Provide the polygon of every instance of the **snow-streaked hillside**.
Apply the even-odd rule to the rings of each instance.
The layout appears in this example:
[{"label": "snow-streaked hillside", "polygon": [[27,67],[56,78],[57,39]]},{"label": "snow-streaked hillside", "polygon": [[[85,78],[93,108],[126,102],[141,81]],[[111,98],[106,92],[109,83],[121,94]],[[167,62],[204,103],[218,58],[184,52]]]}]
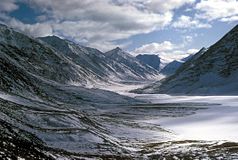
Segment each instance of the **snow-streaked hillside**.
[{"label": "snow-streaked hillside", "polygon": [[65,57],[71,61],[77,66],[79,67],[82,72],[86,74],[84,78],[88,78],[88,83],[92,83],[97,81],[100,82],[107,82],[108,80],[108,75],[114,74],[112,68],[108,65],[104,55],[103,53],[96,49],[81,46],[67,40],[61,39],[59,37],[53,36],[48,36],[50,37],[46,37],[38,38],[43,41],[51,47],[58,53]]},{"label": "snow-streaked hillside", "polygon": [[238,25],[237,25],[219,41],[213,45],[207,50],[203,49],[179,68],[175,74],[161,81],[144,88],[142,92],[155,93],[181,94],[203,94],[207,95],[218,94],[227,95],[238,94],[238,37]]},{"label": "snow-streaked hillside", "polygon": [[[79,76],[83,74],[79,67],[71,63],[71,61],[54,51],[50,48],[40,43],[36,40],[29,37],[23,34],[17,32],[5,26],[0,26],[0,45],[1,49],[0,50],[1,54],[0,55],[2,60],[0,65],[4,65],[9,68],[16,71],[5,75],[4,78],[9,75],[17,76],[18,70],[24,70],[28,74],[34,74],[34,76],[38,76],[42,78],[46,78],[60,83],[66,83],[72,80],[84,83],[84,76]],[[8,71],[6,67],[6,70],[0,70],[3,71]],[[8,83],[2,83],[5,85]],[[12,80],[14,79],[9,79]]]},{"label": "snow-streaked hillside", "polygon": [[[64,56],[78,66],[83,72],[88,74],[88,83],[103,83],[113,81],[117,82],[129,80],[147,80],[156,79],[159,73],[155,70],[145,65],[140,63],[134,58],[127,53],[122,50],[118,48],[106,53],[105,54],[96,49],[82,46],[70,41],[62,39],[58,37],[54,36],[45,37],[39,38],[40,40],[54,48],[58,53]],[[73,83],[77,84],[74,81]],[[114,54],[108,54],[113,53]]]},{"label": "snow-streaked hillside", "polygon": [[112,67],[121,79],[128,80],[154,80],[158,78],[159,78],[159,72],[155,69],[143,63],[142,63],[137,59],[128,53],[117,47],[117,48],[114,49],[105,53],[105,55],[107,58]]},{"label": "snow-streaked hillside", "polygon": [[[86,89],[82,87],[70,86],[68,82],[73,81],[83,82],[88,77],[84,77],[89,73],[83,73],[81,69],[66,57],[53,50],[33,39],[23,34],[17,32],[5,26],[0,26],[0,33],[1,37],[0,42],[0,85],[0,91],[5,93],[18,95],[23,97],[37,99],[52,100],[52,96],[58,99],[60,97],[69,100],[75,96],[77,100],[77,98],[90,101],[97,102],[97,99],[103,102],[110,101],[110,95],[115,95],[115,93],[112,93],[95,89]],[[118,102],[123,102],[124,100],[119,98]]]},{"label": "snow-streaked hillside", "polygon": [[[0,156],[17,158],[19,156],[28,159],[35,159],[36,155],[40,159],[57,159],[58,154],[68,155],[64,152],[76,152],[82,154],[86,153],[92,155],[101,148],[106,145],[112,144],[112,147],[99,152],[105,155],[114,154],[117,147],[116,142],[108,136],[106,132],[93,116],[88,115],[87,111],[93,113],[104,108],[138,103],[139,101],[133,99],[113,92],[97,89],[90,89],[79,86],[69,85],[68,82],[74,80],[74,81],[83,82],[88,74],[84,74],[78,65],[76,64],[66,56],[41,43],[36,40],[25,35],[17,32],[10,28],[1,25],[0,28],[0,120]],[[54,156],[49,156],[54,153]]]}]

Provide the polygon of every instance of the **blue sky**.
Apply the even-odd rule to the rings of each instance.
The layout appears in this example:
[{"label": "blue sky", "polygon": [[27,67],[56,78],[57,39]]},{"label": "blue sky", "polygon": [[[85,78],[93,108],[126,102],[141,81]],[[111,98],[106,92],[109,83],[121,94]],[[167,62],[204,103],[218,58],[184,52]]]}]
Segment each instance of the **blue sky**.
[{"label": "blue sky", "polygon": [[143,0],[83,0],[85,1],[76,0],[1,0],[0,7],[0,22],[10,26],[35,37],[41,36],[54,35],[69,39],[83,45],[94,47],[104,51],[110,50],[117,46],[121,47],[135,55],[143,53],[150,53],[167,55],[173,57],[186,55],[194,52],[203,47],[208,47],[214,43],[237,24],[238,20],[238,0]]}]

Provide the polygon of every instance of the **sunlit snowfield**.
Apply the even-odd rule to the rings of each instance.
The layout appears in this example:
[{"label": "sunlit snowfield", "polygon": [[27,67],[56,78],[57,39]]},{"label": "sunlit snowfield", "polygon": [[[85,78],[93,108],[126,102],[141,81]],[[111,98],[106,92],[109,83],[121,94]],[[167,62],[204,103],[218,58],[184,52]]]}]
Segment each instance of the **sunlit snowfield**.
[{"label": "sunlit snowfield", "polygon": [[[44,101],[28,99],[22,97],[4,94],[0,94],[1,117],[7,121],[35,135],[45,143],[49,147],[54,148],[54,150],[49,149],[49,154],[53,154],[56,158],[63,157],[92,158],[99,157],[103,158],[132,159],[161,159],[165,158],[170,159],[193,159],[197,158],[226,159],[238,158],[238,135],[238,128],[237,124],[238,120],[238,97],[232,96],[209,96],[205,97],[199,96],[180,96],[158,95],[139,95],[126,92],[137,87],[135,86],[120,86],[122,87],[109,86],[108,90],[117,90],[118,93],[133,97],[142,102],[138,103],[125,104],[103,103],[99,99],[97,104],[92,99],[92,103],[83,103],[72,97],[70,101],[62,103],[55,104]],[[111,99],[113,102],[114,98],[112,95]]]},{"label": "sunlit snowfield", "polygon": [[180,139],[203,140],[219,140],[238,141],[238,135],[237,137],[238,129],[238,96],[180,96],[158,95],[134,95],[139,99],[148,100],[153,103],[165,104],[169,104],[177,105],[181,107],[187,106],[189,109],[200,108],[195,112],[189,116],[175,117],[161,118],[157,120],[156,119],[148,121],[151,123],[159,124],[170,130],[176,134],[176,139]]},{"label": "sunlit snowfield", "polygon": [[167,155],[173,155],[173,152],[179,157],[187,156],[191,158],[199,157],[208,158],[219,158],[223,157],[230,158],[238,157],[237,153],[238,149],[238,135],[238,96],[174,96],[159,94],[139,94],[127,93],[128,90],[136,88],[136,86],[130,85],[132,86],[120,87],[108,87],[109,90],[116,91],[121,94],[126,95],[141,100],[149,102],[151,104],[144,104],[119,108],[115,112],[115,110],[106,113],[110,115],[113,114],[111,121],[116,121],[114,130],[118,129],[117,134],[124,137],[130,144],[136,144],[137,151],[144,152],[152,157],[157,158],[164,154]]}]

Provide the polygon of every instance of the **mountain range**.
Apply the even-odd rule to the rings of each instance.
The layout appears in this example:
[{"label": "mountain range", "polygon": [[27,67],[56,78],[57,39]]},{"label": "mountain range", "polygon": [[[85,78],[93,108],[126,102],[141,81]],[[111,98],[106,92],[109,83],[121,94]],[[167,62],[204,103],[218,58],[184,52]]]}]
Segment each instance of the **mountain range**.
[{"label": "mountain range", "polygon": [[[97,85],[108,85],[115,82],[120,83],[131,81],[148,82],[158,80],[162,73],[168,77],[133,92],[142,93],[154,93],[188,95],[212,95],[216,94],[229,95],[238,95],[238,24],[220,40],[209,48],[203,48],[197,53],[184,59],[165,64],[163,58],[155,55],[142,55],[134,57],[120,48],[116,48],[105,53],[93,48],[83,46],[70,41],[54,36],[35,38],[26,35],[4,25],[0,25],[0,156],[4,159],[85,159],[89,158],[110,159],[127,159],[134,153],[130,147],[137,145],[138,140],[133,134],[138,132],[136,123],[138,116],[145,116],[144,112],[148,111],[141,107],[132,107],[146,102],[97,88]],[[150,126],[148,122],[143,124],[139,130],[147,128],[157,134],[158,130],[154,130],[159,126]],[[133,139],[133,145],[129,147],[126,135]],[[121,131],[120,125],[125,126],[125,130]],[[119,110],[127,106],[127,110]],[[117,117],[119,112],[123,117]],[[138,115],[134,112],[136,108]],[[146,132],[142,132],[144,137]]]},{"label": "mountain range", "polygon": [[[94,49],[68,44],[72,42],[65,42],[57,38],[61,43],[55,42],[63,47],[60,52],[41,40],[32,38],[16,31],[4,25],[0,25],[0,155],[2,159],[61,159],[62,156],[67,159],[76,152],[81,154],[76,155],[81,158],[85,153],[89,158],[91,154],[99,158],[101,154],[108,155],[118,155],[116,143],[108,134],[105,129],[94,114],[109,107],[115,108],[120,105],[126,105],[140,103],[138,100],[112,92],[94,88],[86,88],[82,85],[72,85],[71,82],[85,83],[85,81],[91,81],[92,78],[99,79],[108,74],[96,73],[97,69],[96,65],[100,66],[102,64],[91,64],[90,68],[82,68],[90,64],[87,62],[81,65],[82,60],[72,54],[79,54],[90,62],[95,53],[99,53],[98,57],[106,57],[101,53]],[[87,58],[86,54],[92,54]],[[99,152],[99,148],[105,148]]]},{"label": "mountain range", "polygon": [[141,90],[137,90],[138,92],[147,93],[179,94],[206,95],[215,95],[219,94],[224,95],[234,95],[238,94],[238,82],[237,84],[238,76],[238,26],[237,24],[235,27],[217,42],[213,45],[207,49],[203,48],[200,51],[179,67],[175,74],[153,84],[148,86]]},{"label": "mountain range", "polygon": [[81,77],[83,77],[87,83],[98,83],[101,81],[108,82],[112,81],[116,82],[130,80],[142,80],[155,79],[159,75],[158,71],[147,65],[141,63],[133,57],[128,53],[119,48],[116,48],[108,52],[104,53],[96,49],[82,46],[70,41],[58,38],[60,37],[53,36],[38,38],[42,42],[47,45],[58,53],[66,58],[79,68]]},{"label": "mountain range", "polygon": [[161,55],[149,54],[141,54],[136,56],[136,58],[142,63],[146,64],[150,66],[160,72],[159,73],[159,74],[167,77],[175,73],[178,68],[185,62],[193,56],[193,54],[192,54],[187,57],[181,59],[167,58]]}]

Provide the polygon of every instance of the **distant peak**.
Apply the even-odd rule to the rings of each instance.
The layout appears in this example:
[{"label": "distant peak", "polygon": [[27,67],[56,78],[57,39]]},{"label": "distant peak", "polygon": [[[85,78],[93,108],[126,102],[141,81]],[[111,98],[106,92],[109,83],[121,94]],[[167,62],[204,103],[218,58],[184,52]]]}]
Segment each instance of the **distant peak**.
[{"label": "distant peak", "polygon": [[119,47],[117,47],[113,50],[117,51],[121,51],[123,50]]},{"label": "distant peak", "polygon": [[139,57],[146,57],[157,58],[161,58],[156,54],[140,54],[136,56]]},{"label": "distant peak", "polygon": [[105,52],[105,55],[109,56],[113,56],[111,55],[116,56],[132,56],[130,54],[119,47],[115,47],[117,48],[111,50],[107,52]]},{"label": "distant peak", "polygon": [[119,47],[117,47],[113,49],[107,52],[105,52],[109,54],[110,52],[110,54],[115,53],[123,52],[123,50]]},{"label": "distant peak", "polygon": [[62,46],[62,43],[67,43],[68,41],[68,40],[60,38],[60,37],[54,35],[50,36],[42,37],[37,38],[45,42],[50,43],[51,42],[58,43],[58,45],[61,44]]}]

